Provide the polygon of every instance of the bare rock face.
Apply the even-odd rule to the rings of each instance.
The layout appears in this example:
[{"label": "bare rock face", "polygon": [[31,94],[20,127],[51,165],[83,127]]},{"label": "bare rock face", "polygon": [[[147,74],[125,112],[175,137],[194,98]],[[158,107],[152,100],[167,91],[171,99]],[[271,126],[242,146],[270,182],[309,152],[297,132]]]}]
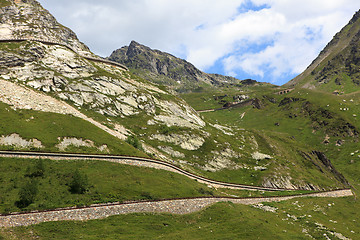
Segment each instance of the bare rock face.
[{"label": "bare rock face", "polygon": [[241,168],[243,167],[236,164],[236,163],[231,160],[241,158],[241,154],[240,154],[236,152],[231,149],[228,148],[221,151],[212,151],[213,157],[203,168],[204,170],[214,172],[219,171],[225,169],[236,169]]},{"label": "bare rock face", "polygon": [[151,136],[151,139],[155,139],[161,141],[175,144],[186,150],[196,150],[200,148],[204,143],[205,139],[201,137],[196,135],[182,134],[175,134],[165,135],[159,134],[155,134]]},{"label": "bare rock face", "polygon": [[108,150],[107,145],[96,146],[94,142],[90,140],[86,139],[84,140],[80,138],[66,137],[62,138],[59,138],[60,143],[58,143],[55,147],[59,149],[60,151],[64,151],[70,146],[79,147],[96,148],[102,152],[108,152]]},{"label": "bare rock face", "polygon": [[292,178],[289,176],[272,176],[274,177],[264,179],[263,184],[261,184],[265,187],[275,188],[282,189],[286,189],[293,190],[297,189],[308,190],[322,191],[323,189],[318,186],[308,183],[298,183],[296,184],[292,182]]},{"label": "bare rock face", "polygon": [[134,41],[132,41],[129,46],[126,46],[114,51],[109,57],[110,60],[118,62],[138,71],[142,77],[150,81],[163,84],[174,88],[179,91],[191,90],[205,83],[211,85],[220,85],[223,83],[239,83],[240,80],[230,77],[217,74],[208,74],[201,71],[190,63],[182,59],[176,57],[170,54],[149,48]]}]

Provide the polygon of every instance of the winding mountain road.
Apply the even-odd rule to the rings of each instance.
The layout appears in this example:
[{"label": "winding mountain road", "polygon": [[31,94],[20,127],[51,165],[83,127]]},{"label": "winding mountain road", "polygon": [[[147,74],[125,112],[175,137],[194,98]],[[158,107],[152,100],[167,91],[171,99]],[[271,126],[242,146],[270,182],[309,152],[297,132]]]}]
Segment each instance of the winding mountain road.
[{"label": "winding mountain road", "polygon": [[[86,207],[63,208],[59,209],[24,213],[13,213],[5,215],[0,215],[0,227],[9,227],[24,226],[46,222],[54,221],[83,220],[99,219],[108,217],[113,215],[126,214],[138,212],[150,212],[180,214],[186,214],[198,211],[212,204],[219,202],[229,202],[248,205],[266,202],[282,201],[300,197],[340,197],[353,196],[351,189],[342,189],[331,191],[317,192],[299,195],[271,197],[241,198],[211,197],[169,199],[154,201],[145,201],[118,203],[99,204]],[[97,160],[114,162],[131,165],[156,168],[178,173],[214,187],[225,188],[254,190],[271,191],[283,191],[288,189],[278,189],[253,186],[222,182],[216,181],[199,176],[186,171],[172,164],[157,160],[144,158],[123,156],[107,155],[74,154],[62,153],[19,152],[12,151],[0,151],[0,157],[23,158],[41,158],[57,160]]]},{"label": "winding mountain road", "polygon": [[0,157],[27,158],[42,158],[54,160],[98,160],[103,161],[114,162],[122,164],[139,166],[160,169],[177,173],[185,176],[189,178],[197,180],[198,182],[206,184],[216,188],[225,188],[245,190],[262,191],[291,191],[297,189],[284,189],[264,187],[232,183],[228,183],[209,179],[189,172],[184,170],[177,166],[170,163],[158,160],[146,158],[136,157],[123,156],[111,155],[101,155],[81,154],[59,153],[30,152],[4,151],[0,151]]}]

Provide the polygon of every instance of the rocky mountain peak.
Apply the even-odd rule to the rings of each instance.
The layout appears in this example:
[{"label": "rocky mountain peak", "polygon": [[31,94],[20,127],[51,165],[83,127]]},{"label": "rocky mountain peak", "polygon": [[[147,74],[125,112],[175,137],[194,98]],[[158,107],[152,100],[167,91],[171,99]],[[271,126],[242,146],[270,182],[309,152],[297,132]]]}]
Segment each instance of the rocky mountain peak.
[{"label": "rocky mountain peak", "polygon": [[353,17],[350,21],[349,24],[353,24],[354,23],[360,18],[360,10],[356,12]]},{"label": "rocky mountain peak", "polygon": [[185,91],[196,88],[202,84],[215,85],[220,85],[224,83],[236,83],[241,80],[217,74],[208,74],[203,72],[187,61],[176,57],[168,53],[152,49],[135,41],[132,41],[129,46],[125,46],[116,50],[110,55],[109,59],[125,65],[134,70],[142,77],[153,82],[169,86],[179,91]]},{"label": "rocky mountain peak", "polygon": [[130,44],[127,49],[127,53],[126,54],[128,58],[132,58],[137,56],[138,55],[142,54],[146,54],[146,52],[150,52],[151,50],[150,48],[140,44],[137,42],[133,40]]}]

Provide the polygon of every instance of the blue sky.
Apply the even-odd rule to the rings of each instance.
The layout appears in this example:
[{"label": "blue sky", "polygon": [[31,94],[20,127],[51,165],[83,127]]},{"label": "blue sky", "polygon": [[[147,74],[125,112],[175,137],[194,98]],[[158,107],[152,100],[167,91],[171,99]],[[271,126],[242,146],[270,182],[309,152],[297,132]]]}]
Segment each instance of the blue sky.
[{"label": "blue sky", "polygon": [[93,52],[102,56],[109,56],[113,50],[129,44],[132,39],[151,48],[162,50],[187,60],[205,72],[229,75],[242,79],[249,78],[281,85],[290,80],[304,70],[339,30],[346,24],[360,7],[360,0],[304,0],[300,1],[288,0],[140,0],[109,0],[105,1],[91,0],[39,0],[39,2],[55,16],[59,22],[75,31],[81,41],[88,45]]}]

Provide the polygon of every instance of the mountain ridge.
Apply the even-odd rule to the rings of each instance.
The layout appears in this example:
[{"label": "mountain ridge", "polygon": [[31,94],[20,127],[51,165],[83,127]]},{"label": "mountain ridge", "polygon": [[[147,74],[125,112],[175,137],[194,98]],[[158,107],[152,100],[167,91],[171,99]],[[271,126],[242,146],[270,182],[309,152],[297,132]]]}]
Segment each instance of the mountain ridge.
[{"label": "mountain ridge", "polygon": [[344,91],[345,93],[349,93],[359,86],[360,82],[360,76],[355,73],[359,70],[360,63],[355,59],[358,59],[360,55],[357,50],[360,37],[360,9],[353,16],[346,26],[343,27],[333,38],[319,54],[317,58],[309,65],[305,71],[282,86],[287,87],[299,87],[313,89],[330,92],[337,91]]},{"label": "mountain ridge", "polygon": [[[203,72],[190,63],[183,59],[178,58],[168,53],[152,49],[135,41],[131,41],[129,45],[116,50],[107,58],[111,60],[125,65],[134,70],[137,74],[146,79],[153,82],[166,85],[178,90],[179,92],[186,91],[200,87],[203,85],[216,86],[222,86],[225,84],[241,84],[242,81],[233,77],[216,74],[211,74]],[[257,82],[253,82],[254,85]]]}]

